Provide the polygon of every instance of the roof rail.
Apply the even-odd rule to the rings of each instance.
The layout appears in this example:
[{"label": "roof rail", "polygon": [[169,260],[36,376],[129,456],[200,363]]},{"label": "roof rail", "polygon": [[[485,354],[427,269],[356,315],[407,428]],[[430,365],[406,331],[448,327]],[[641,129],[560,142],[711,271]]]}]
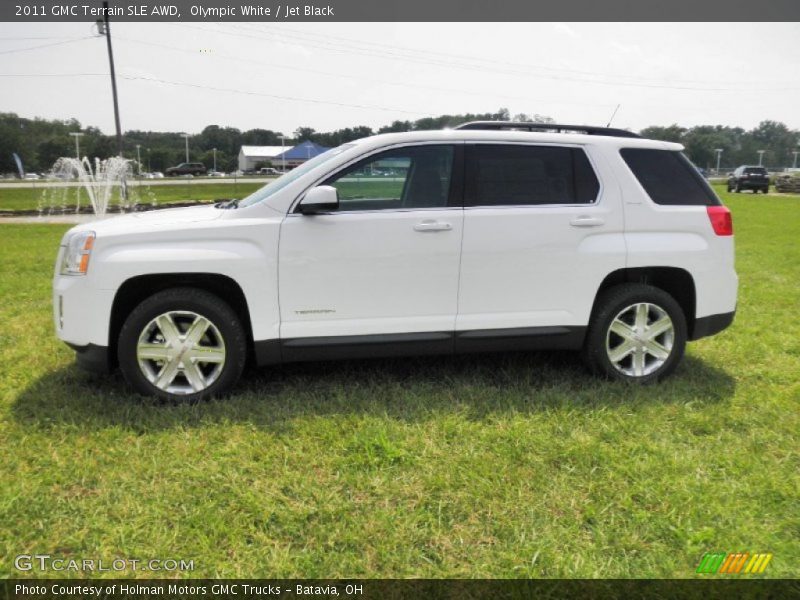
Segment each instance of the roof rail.
[{"label": "roof rail", "polygon": [[519,130],[563,133],[567,132],[616,137],[641,138],[638,134],[625,130],[598,126],[576,125],[571,125],[548,123],[501,121],[474,121],[461,124],[454,128],[460,130]]}]

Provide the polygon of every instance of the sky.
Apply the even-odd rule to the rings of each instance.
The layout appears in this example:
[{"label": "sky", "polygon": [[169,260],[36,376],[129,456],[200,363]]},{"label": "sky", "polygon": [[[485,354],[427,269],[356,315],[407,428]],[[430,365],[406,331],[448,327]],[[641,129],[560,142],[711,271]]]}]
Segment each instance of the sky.
[{"label": "sky", "polygon": [[[209,123],[246,129],[264,128],[290,135],[300,126],[326,131],[363,124],[374,128],[393,122],[443,114],[493,112],[504,106],[513,113],[541,114],[562,123],[606,125],[619,104],[612,125],[637,130],[647,126],[719,124],[752,128],[765,119],[781,121],[800,130],[800,23],[264,23],[112,23],[112,37],[118,82],[122,129],[199,133]],[[0,23],[0,112],[14,112],[23,117],[74,118],[113,134],[114,122],[105,38],[97,37],[93,23]]]}]

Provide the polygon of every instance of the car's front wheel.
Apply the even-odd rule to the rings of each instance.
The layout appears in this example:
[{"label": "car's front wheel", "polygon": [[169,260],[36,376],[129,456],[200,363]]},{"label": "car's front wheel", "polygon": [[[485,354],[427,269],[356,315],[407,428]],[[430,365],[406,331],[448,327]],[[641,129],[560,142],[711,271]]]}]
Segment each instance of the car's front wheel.
[{"label": "car's front wheel", "polygon": [[623,284],[609,289],[598,298],[595,310],[588,330],[584,348],[584,358],[591,370],[606,377],[633,382],[648,383],[669,375],[677,366],[683,355],[687,337],[686,319],[680,306],[671,295],[659,288],[642,284]]},{"label": "car's front wheel", "polygon": [[126,379],[138,392],[171,400],[192,401],[226,393],[241,376],[246,360],[246,334],[239,318],[226,302],[211,293],[195,288],[172,288],[157,293],[146,299],[131,312],[122,327],[118,341],[118,355],[120,367]]}]

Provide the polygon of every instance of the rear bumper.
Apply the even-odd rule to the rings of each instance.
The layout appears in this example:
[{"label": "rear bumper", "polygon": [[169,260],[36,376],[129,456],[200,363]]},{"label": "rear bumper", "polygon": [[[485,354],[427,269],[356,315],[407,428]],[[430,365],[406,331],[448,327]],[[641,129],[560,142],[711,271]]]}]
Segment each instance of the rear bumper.
[{"label": "rear bumper", "polygon": [[735,311],[718,314],[697,318],[690,339],[695,340],[713,335],[722,331],[731,325],[735,316]]},{"label": "rear bumper", "polygon": [[76,362],[78,366],[87,371],[99,374],[108,374],[111,369],[111,363],[109,353],[109,348],[105,346],[99,346],[92,344],[81,346],[66,342],[72,349],[76,351]]},{"label": "rear bumper", "polygon": [[[768,188],[769,184],[769,180],[743,180],[738,183],[738,186],[742,189],[763,189]],[[734,183],[732,187],[736,187],[737,184]]]}]

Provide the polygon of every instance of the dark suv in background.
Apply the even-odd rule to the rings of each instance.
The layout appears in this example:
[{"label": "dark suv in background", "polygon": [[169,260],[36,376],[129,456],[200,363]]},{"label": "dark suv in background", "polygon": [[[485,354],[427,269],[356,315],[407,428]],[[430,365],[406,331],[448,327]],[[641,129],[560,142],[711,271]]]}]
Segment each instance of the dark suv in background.
[{"label": "dark suv in background", "polygon": [[195,175],[205,175],[207,170],[205,166],[201,163],[182,163],[174,167],[167,168],[164,175],[168,176]]},{"label": "dark suv in background", "polygon": [[766,168],[762,166],[745,166],[743,165],[734,170],[734,172],[729,175],[727,183],[727,191],[741,192],[742,190],[749,189],[757,193],[761,191],[766,194],[769,190],[769,176]]}]

